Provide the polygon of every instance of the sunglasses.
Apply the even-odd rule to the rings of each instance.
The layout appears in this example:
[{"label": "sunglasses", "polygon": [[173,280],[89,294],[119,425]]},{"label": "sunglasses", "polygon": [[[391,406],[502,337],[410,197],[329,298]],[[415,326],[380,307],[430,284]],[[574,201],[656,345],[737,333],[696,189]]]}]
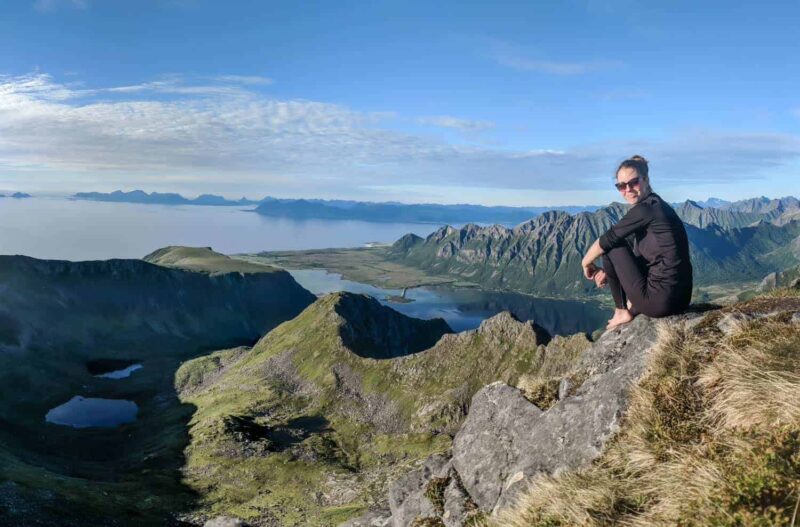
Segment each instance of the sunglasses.
[{"label": "sunglasses", "polygon": [[635,187],[639,186],[640,182],[640,178],[636,177],[626,182],[621,182],[614,185],[620,192],[625,191],[626,187],[632,190]]}]

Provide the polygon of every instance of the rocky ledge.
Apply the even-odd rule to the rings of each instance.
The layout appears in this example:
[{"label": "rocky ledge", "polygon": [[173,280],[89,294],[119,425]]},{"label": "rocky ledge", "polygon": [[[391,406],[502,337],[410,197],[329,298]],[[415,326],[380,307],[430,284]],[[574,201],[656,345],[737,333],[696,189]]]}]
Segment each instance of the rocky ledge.
[{"label": "rocky ledge", "polygon": [[646,373],[650,356],[655,347],[659,326],[675,324],[697,325],[703,318],[704,313],[691,313],[657,321],[641,316],[628,325],[605,333],[580,357],[572,370],[560,383],[556,403],[544,410],[532,403],[520,389],[500,382],[487,385],[474,395],[467,418],[456,435],[451,450],[447,455],[428,458],[419,468],[395,482],[388,496],[388,508],[373,510],[362,516],[345,523],[343,527],[404,527],[424,525],[442,525],[454,527],[472,524],[470,520],[493,515],[509,506],[534,475],[541,473],[556,474],[588,465],[602,453],[605,444],[613,437],[628,406],[630,390]]}]

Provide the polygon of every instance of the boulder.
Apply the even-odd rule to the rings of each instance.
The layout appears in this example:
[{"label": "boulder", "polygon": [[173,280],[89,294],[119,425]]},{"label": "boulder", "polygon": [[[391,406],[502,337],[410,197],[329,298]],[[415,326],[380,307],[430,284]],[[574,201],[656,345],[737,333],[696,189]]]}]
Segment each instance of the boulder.
[{"label": "boulder", "polygon": [[422,467],[407,474],[397,480],[392,486],[389,492],[389,502],[393,527],[408,527],[418,518],[440,517],[441,512],[437,504],[432,502],[430,498],[429,486],[434,478],[441,480],[447,478],[451,465],[449,459],[442,455],[433,455],[426,459]]},{"label": "boulder", "polygon": [[457,478],[451,478],[449,483],[446,488],[443,495],[444,501],[442,519],[446,527],[459,527],[463,526],[468,514],[468,504],[471,500],[460,484]]},{"label": "boulder", "polygon": [[[705,313],[690,313],[658,321],[640,315],[631,323],[604,333],[581,356],[574,373],[560,383],[558,401],[545,412],[527,399],[520,390],[501,382],[490,383],[474,395],[467,417],[454,439],[450,457],[436,454],[425,461],[422,467],[402,477],[394,483],[389,494],[391,517],[384,525],[394,527],[410,527],[415,521],[430,520],[425,524],[461,527],[483,514],[494,514],[509,505],[536,473],[556,474],[586,466],[600,456],[605,445],[618,430],[622,416],[628,407],[630,390],[645,374],[657,337],[658,323],[685,324],[687,328],[695,326]],[[369,526],[364,517],[344,525],[348,527]]]},{"label": "boulder", "polygon": [[620,419],[627,407],[629,390],[645,373],[648,357],[656,339],[656,323],[647,317],[639,316],[631,323],[606,333],[583,355],[578,370],[585,373],[586,379],[573,396],[566,397],[544,412],[529,402],[519,390],[502,383],[495,383],[485,387],[475,395],[467,418],[454,440],[452,452],[453,464],[470,496],[481,509],[494,512],[508,504],[531,476],[541,472],[554,474],[584,466],[600,455],[604,445],[618,429]]},{"label": "boulder", "polygon": [[391,512],[384,509],[379,509],[381,510],[369,511],[358,517],[350,520],[340,525],[340,527],[391,527]]}]

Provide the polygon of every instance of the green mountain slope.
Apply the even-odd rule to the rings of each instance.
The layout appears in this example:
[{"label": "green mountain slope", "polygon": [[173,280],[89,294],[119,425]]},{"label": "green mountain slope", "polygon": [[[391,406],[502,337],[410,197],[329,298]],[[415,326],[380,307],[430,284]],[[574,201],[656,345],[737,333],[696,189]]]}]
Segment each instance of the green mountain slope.
[{"label": "green mountain slope", "polygon": [[[0,482],[0,525],[112,525],[115,515],[130,515],[130,525],[163,523],[167,511],[179,509],[191,499],[191,492],[181,485],[177,472],[187,438],[185,424],[193,409],[177,401],[172,380],[180,361],[222,346],[253,343],[260,335],[300,312],[315,299],[285,272],[239,273],[190,272],[135,260],[76,262],[39,260],[20,256],[0,256],[0,405]],[[76,429],[45,423],[46,412],[76,396],[131,400],[139,406],[137,422],[113,429]],[[144,366],[129,378],[119,381],[95,377],[91,369],[103,364],[135,364]],[[7,516],[27,511],[24,524]],[[8,503],[20,504],[21,509],[3,506]]]},{"label": "green mountain slope", "polygon": [[[388,481],[428,454],[447,448],[475,390],[498,379],[513,382],[536,368],[548,337],[532,323],[517,322],[506,313],[485,321],[479,329],[452,335],[442,320],[422,321],[408,318],[363,295],[340,293],[323,297],[298,316],[269,333],[251,349],[230,349],[185,363],[175,375],[182,401],[198,408],[192,420],[185,472],[188,485],[203,496],[197,519],[224,513],[258,522],[273,514],[276,525],[335,525],[384,495]],[[397,350],[387,350],[388,343],[411,342],[403,351],[407,355],[391,358]]]},{"label": "green mountain slope", "polygon": [[[593,241],[602,234],[626,212],[620,203],[593,213],[583,213],[573,216],[563,213],[549,213],[509,230],[501,226],[481,227],[471,224],[458,229],[449,226],[443,227],[425,238],[405,236],[396,242],[387,253],[391,260],[435,274],[455,276],[489,288],[506,289],[543,295],[570,296],[597,293],[592,283],[583,279],[580,263],[583,255]],[[800,235],[800,222],[793,221],[781,226],[760,221],[749,227],[726,229],[714,223],[702,228],[687,224],[696,285],[759,279],[768,273],[796,264],[800,259],[797,240]]]},{"label": "green mountain slope", "polygon": [[277,268],[265,264],[255,263],[233,258],[216,252],[209,247],[168,246],[157,250],[145,256],[142,260],[161,266],[208,273],[213,275],[234,272],[245,274],[266,273],[277,272]]}]

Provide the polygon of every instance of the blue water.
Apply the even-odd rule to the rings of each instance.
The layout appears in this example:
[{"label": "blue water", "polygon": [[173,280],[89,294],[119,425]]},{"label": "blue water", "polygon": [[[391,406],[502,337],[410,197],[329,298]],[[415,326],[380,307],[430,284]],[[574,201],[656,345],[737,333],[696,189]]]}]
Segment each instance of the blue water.
[{"label": "blue water", "polygon": [[369,294],[384,304],[406,315],[423,319],[444,318],[453,330],[460,331],[477,328],[481,321],[503,311],[510,311],[518,320],[532,320],[553,335],[569,335],[580,332],[589,333],[604,326],[611,314],[608,309],[595,302],[536,298],[528,295],[504,292],[487,291],[476,288],[456,288],[444,286],[433,286],[408,289],[405,294],[408,303],[390,302],[389,297],[403,295],[403,290],[380,288],[366,284],[343,279],[341,275],[323,270],[289,270],[295,279],[305,288],[317,295],[340,291]]},{"label": "blue water", "polygon": [[81,396],[75,396],[70,401],[52,409],[45,416],[46,421],[53,424],[69,426],[76,428],[100,427],[107,428],[112,428],[122,424],[135,422],[139,408],[133,401],[96,398],[85,398]]},{"label": "blue water", "polygon": [[0,199],[0,254],[19,254],[49,259],[85,260],[117,258],[140,258],[157,249],[168,245],[209,246],[219,252],[228,254],[276,250],[291,250],[362,246],[370,242],[392,243],[409,231],[424,237],[439,225],[325,220],[296,220],[266,217],[247,210],[254,207],[223,207],[184,205],[178,206],[99,202],[35,197],[21,200]]},{"label": "blue water", "polygon": [[140,364],[134,364],[123,369],[113,371],[102,374],[96,375],[94,376],[96,377],[112,379],[121,379],[129,377],[134,372],[144,367]]}]

